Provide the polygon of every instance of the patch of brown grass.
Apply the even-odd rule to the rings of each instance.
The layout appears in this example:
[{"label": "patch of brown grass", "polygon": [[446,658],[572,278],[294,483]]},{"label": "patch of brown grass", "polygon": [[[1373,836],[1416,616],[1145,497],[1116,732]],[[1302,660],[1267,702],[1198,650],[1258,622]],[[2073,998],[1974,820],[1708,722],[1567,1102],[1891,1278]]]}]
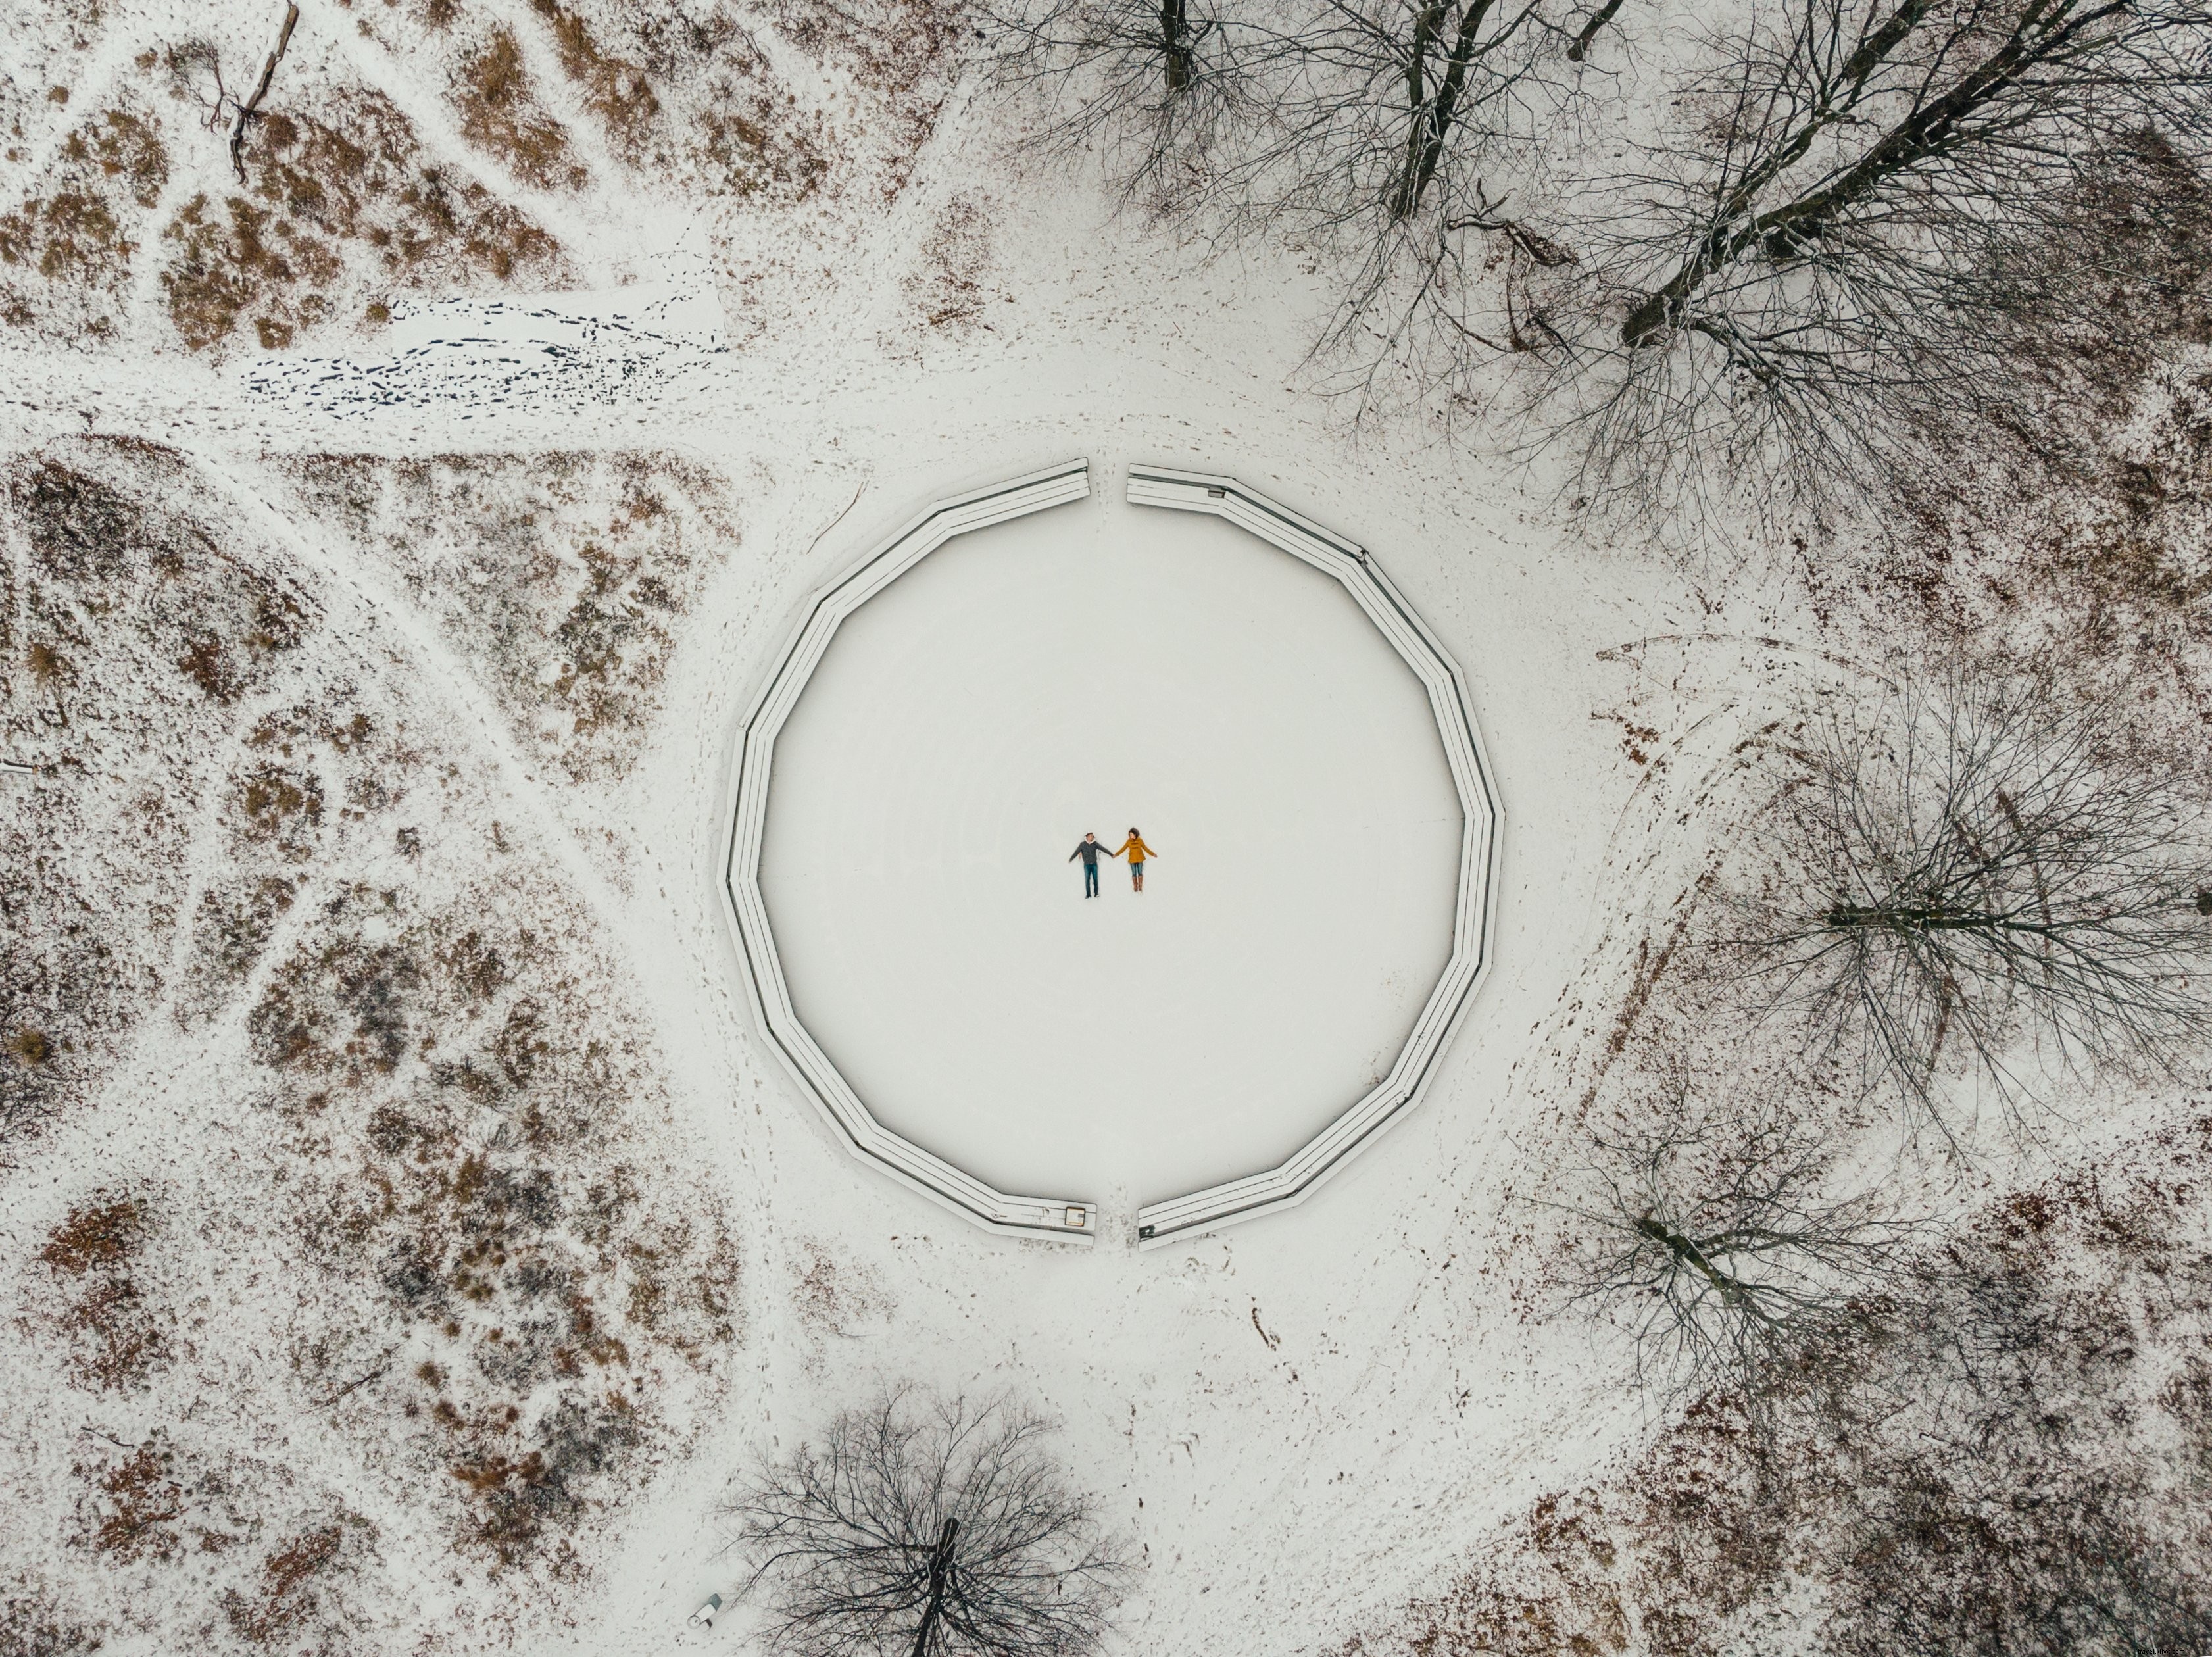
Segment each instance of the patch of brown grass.
[{"label": "patch of brown grass", "polygon": [[80,1205],[52,1234],[40,1253],[40,1260],[70,1281],[67,1308],[53,1320],[57,1327],[72,1338],[74,1376],[79,1385],[103,1390],[122,1390],[141,1384],[153,1363],[166,1356],[166,1342],[133,1278],[131,1268],[146,1240],[149,1226],[143,1205],[132,1198]]},{"label": "patch of brown grass", "polygon": [[58,460],[43,459],[30,465],[15,479],[14,503],[27,530],[35,571],[67,583],[112,582],[125,574],[131,549],[162,540],[152,517],[139,502],[103,480]]},{"label": "patch of brown grass", "polygon": [[28,1029],[43,1042],[34,1064],[27,1048],[0,1059],[0,1139],[46,1120],[96,1084],[103,1056],[164,985],[165,938],[177,924],[199,768],[230,735],[235,701],[261,689],[315,624],[311,603],[300,589],[220,544],[199,514],[204,500],[192,470],[157,445],[79,440],[18,458],[0,474],[0,504],[11,514],[22,555],[11,598],[29,671],[9,681],[14,701],[0,716],[10,744],[65,749],[71,787],[18,792],[0,818],[0,907],[8,914],[9,947],[0,950],[0,1037]]},{"label": "patch of brown grass", "polygon": [[[302,1198],[299,1224],[310,1256],[357,1283],[350,1299],[388,1320],[379,1342],[427,1341],[390,1385],[427,1453],[453,1472],[458,1542],[499,1568],[544,1562],[604,1500],[653,1428],[645,1416],[663,1355],[708,1372],[735,1329],[730,1303],[735,1253],[712,1213],[654,1220],[643,1178],[621,1153],[622,1121],[645,1075],[633,1046],[583,1010],[597,998],[558,939],[473,900],[427,919],[397,911],[398,936],[372,946],[350,932],[350,908],[277,966],[248,1023],[259,1057],[287,1095],[278,1114],[332,1172]],[[333,1369],[337,1356],[307,1354],[302,1368]]]},{"label": "patch of brown grass", "polygon": [[313,114],[273,112],[258,125],[248,158],[250,185],[247,196],[194,197],[161,233],[171,252],[161,278],[173,325],[189,347],[197,350],[228,339],[246,325],[265,349],[282,349],[304,329],[355,308],[344,288],[374,277],[405,288],[478,278],[548,280],[558,265],[558,244],[527,218],[477,185],[425,163],[411,123],[380,94],[356,90],[321,101]]},{"label": "patch of brown grass", "polygon": [[255,1593],[251,1599],[234,1589],[225,1594],[226,1616],[233,1630],[252,1644],[271,1645],[287,1639],[315,1611],[314,1581],[337,1562],[345,1532],[335,1523],[316,1527],[290,1539],[265,1558]]},{"label": "patch of brown grass", "polygon": [[588,181],[588,172],[571,159],[567,132],[538,103],[516,39],[510,29],[495,28],[484,46],[463,63],[459,81],[451,95],[462,117],[462,134],[466,140],[507,166],[518,177],[538,188],[580,188]]},{"label": "patch of brown grass", "polygon": [[287,856],[303,861],[313,854],[315,830],[320,827],[324,810],[321,780],[313,772],[263,765],[248,771],[239,782],[236,806],[247,839],[280,846]]},{"label": "patch of brown grass", "polygon": [[810,124],[764,91],[729,88],[701,112],[697,155],[731,195],[787,204],[806,199],[822,190],[830,173],[824,132],[818,117]]},{"label": "patch of brown grass", "polygon": [[234,985],[246,976],[258,960],[279,920],[290,910],[299,889],[294,879],[266,873],[230,884],[212,883],[202,893],[194,924],[202,938],[198,951],[210,961],[222,981]]},{"label": "patch of brown grass", "polygon": [[919,266],[906,283],[909,297],[927,326],[963,335],[988,325],[981,317],[988,296],[983,286],[993,260],[992,226],[975,201],[957,196],[942,209],[922,248]]},{"label": "patch of brown grass", "polygon": [[864,1263],[840,1259],[829,1245],[817,1239],[803,1241],[799,1256],[793,1260],[792,1302],[803,1324],[817,1337],[851,1337],[866,1323],[880,1321],[890,1314],[893,1304],[879,1274]]},{"label": "patch of brown grass", "polygon": [[183,1540],[179,1522],[185,1508],[183,1488],[170,1475],[170,1458],[149,1440],[105,1474],[98,1482],[106,1511],[92,1533],[91,1544],[95,1552],[122,1561],[170,1559],[181,1551]]},{"label": "patch of brown grass", "polygon": [[46,1265],[79,1279],[93,1269],[111,1270],[125,1266],[138,1248],[145,1232],[145,1212],[136,1200],[124,1199],[110,1203],[85,1205],[76,1208],[51,1235],[39,1256]]},{"label": "patch of brown grass", "polygon": [[482,653],[510,717],[575,779],[620,773],[635,761],[634,735],[657,709],[675,626],[707,572],[734,538],[722,479],[667,455],[553,453],[525,457],[450,457],[396,463],[367,456],[315,455],[296,464],[294,473],[312,504],[338,516],[447,609],[442,622],[466,648]]},{"label": "patch of brown grass", "polygon": [[112,288],[123,282],[139,245],[126,230],[131,206],[142,209],[156,205],[169,175],[168,155],[150,123],[125,109],[109,109],[69,135],[61,146],[47,190],[0,216],[0,264],[35,271],[47,281]]},{"label": "patch of brown grass", "polygon": [[951,46],[969,23],[967,12],[929,0],[781,0],[774,13],[781,31],[799,47],[826,60],[842,58],[859,86],[875,94],[896,133],[883,189],[887,198],[899,194],[941,113],[951,86],[947,71]]},{"label": "patch of brown grass", "polygon": [[58,1599],[51,1593],[24,1591],[0,1599],[0,1652],[9,1657],[73,1657],[100,1650],[104,1642],[88,1627],[64,1615]]},{"label": "patch of brown grass", "polygon": [[587,106],[599,118],[616,151],[633,165],[641,161],[661,112],[660,101],[644,69],[603,49],[581,16],[554,0],[532,0],[532,9],[547,22],[554,35],[564,72],[582,88]]}]

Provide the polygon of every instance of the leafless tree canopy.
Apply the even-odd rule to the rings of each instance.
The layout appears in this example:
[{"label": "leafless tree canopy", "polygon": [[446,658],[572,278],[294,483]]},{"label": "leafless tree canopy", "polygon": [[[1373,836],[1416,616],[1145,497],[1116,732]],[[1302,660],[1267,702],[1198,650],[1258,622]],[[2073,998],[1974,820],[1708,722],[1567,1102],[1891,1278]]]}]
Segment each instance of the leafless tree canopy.
[{"label": "leafless tree canopy", "polygon": [[1127,1568],[1112,1543],[1102,1535],[1088,1498],[1072,1491],[1047,1452],[1047,1423],[1002,1399],[981,1405],[901,1388],[832,1421],[818,1449],[808,1445],[787,1460],[764,1462],[726,1510],[739,1528],[738,1546],[753,1560],[753,1585],[766,1585],[773,1649],[787,1657],[860,1657],[975,1654],[980,1657],[1079,1657],[1097,1648]]},{"label": "leafless tree canopy", "polygon": [[1803,1017],[1814,1042],[1842,1051],[1873,1081],[1898,1083],[1909,1099],[1930,1107],[1947,1059],[1981,1073],[2010,1102],[2025,1092],[2017,1070],[2023,1039],[2039,1043],[2042,1059],[2140,1062],[2166,1073],[2212,1029],[2212,850],[2202,779],[2130,745],[2117,696],[2061,690],[2017,674],[1905,690],[1869,709],[1838,708],[1815,725],[1795,757],[1803,768],[1782,815],[1783,868],[1773,886],[1747,904],[1737,947],[1765,1005]]},{"label": "leafless tree canopy", "polygon": [[[1370,404],[1385,382],[1437,418],[1516,419],[1505,439],[1577,452],[1577,498],[1593,510],[1697,517],[1717,495],[1765,511],[1827,511],[1881,495],[1965,430],[2016,436],[2066,370],[2202,281],[2201,262],[2170,256],[2189,237],[2212,128],[2212,0],[1771,0],[1657,23],[1600,0],[1006,0],[998,22],[1015,76],[1054,86],[1059,137],[1135,136],[1115,161],[1129,186],[1213,236],[1264,235],[1323,257],[1340,297],[1315,346],[1324,380]],[[1703,30],[1662,88],[1632,88],[1634,39]]]},{"label": "leafless tree canopy", "polygon": [[1049,112],[1042,143],[1055,155],[1096,143],[1107,149],[1128,197],[1155,207],[1173,205],[1204,191],[1214,155],[1252,116],[1238,46],[1248,44],[1231,33],[1225,16],[1204,0],[999,0],[987,13],[1000,40],[995,65],[1004,80],[1042,90]]},{"label": "leafless tree canopy", "polygon": [[1727,23],[1675,99],[1681,121],[1644,147],[1640,168],[1595,184],[1576,239],[1613,335],[1589,334],[1553,365],[1575,387],[1589,493],[1690,491],[1717,473],[1814,507],[1862,489],[1931,432],[1990,417],[2021,379],[2018,362],[2085,325],[2110,326],[2113,287],[2141,271],[2141,249],[2122,236],[2082,236],[2084,199],[2135,186],[2203,152],[2212,78],[2212,7],[2190,0],[1787,0]]},{"label": "leafless tree canopy", "polygon": [[1831,1334],[1908,1273],[1914,1225],[1891,1214],[1875,1193],[1838,1192],[1826,1134],[1817,1125],[1698,1105],[1679,1085],[1616,1132],[1594,1134],[1581,1197],[1565,1205],[1574,1235],[1565,1283],[1571,1301],[1597,1306],[1625,1322],[1635,1338],[1639,1379],[1663,1393],[1682,1394],[1722,1387],[1756,1404],[1773,1363],[1815,1334]]},{"label": "leafless tree canopy", "polygon": [[996,16],[1012,78],[1050,84],[1056,103],[1048,137],[1063,143],[1107,137],[1129,191],[1210,237],[1274,236],[1324,253],[1344,271],[1343,294],[1318,349],[1368,373],[1401,347],[1421,349],[1441,331],[1453,349],[1491,349],[1489,306],[1469,300],[1498,248],[1522,265],[1563,266],[1571,256],[1508,213],[1510,192],[1486,181],[1489,171],[1534,153],[1568,88],[1559,74],[1588,26],[1563,0],[1213,0],[1202,13],[1183,0],[1011,0]]}]

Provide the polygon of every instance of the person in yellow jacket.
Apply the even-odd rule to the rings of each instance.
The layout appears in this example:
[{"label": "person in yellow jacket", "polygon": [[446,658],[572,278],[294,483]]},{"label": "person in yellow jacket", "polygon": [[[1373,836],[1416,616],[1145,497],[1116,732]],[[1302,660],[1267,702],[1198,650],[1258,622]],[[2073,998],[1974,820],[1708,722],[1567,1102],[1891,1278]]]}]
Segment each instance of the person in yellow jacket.
[{"label": "person in yellow jacket", "polygon": [[1137,828],[1133,826],[1123,845],[1111,854],[1127,859],[1134,891],[1140,893],[1143,889],[1145,860],[1153,854],[1141,837]]}]

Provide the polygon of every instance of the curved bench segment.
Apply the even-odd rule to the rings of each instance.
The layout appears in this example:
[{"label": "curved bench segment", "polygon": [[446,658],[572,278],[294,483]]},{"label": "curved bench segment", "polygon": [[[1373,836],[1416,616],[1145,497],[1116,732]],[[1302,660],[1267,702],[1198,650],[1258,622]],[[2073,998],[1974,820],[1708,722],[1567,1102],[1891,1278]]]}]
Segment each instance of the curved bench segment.
[{"label": "curved bench segment", "polygon": [[1463,823],[1450,956],[1388,1075],[1314,1138],[1273,1169],[1145,1207],[1138,1214],[1139,1247],[1153,1247],[1301,1202],[1419,1100],[1486,970],[1492,953],[1494,890],[1501,815],[1462,673],[1454,659],[1364,549],[1228,476],[1139,465],[1131,469],[1127,495],[1131,503],[1220,516],[1329,576],[1341,586],[1424,685],[1460,802]]},{"label": "curved bench segment", "polygon": [[873,549],[848,573],[810,596],[799,624],[740,728],[727,821],[730,826],[723,886],[728,917],[738,940],[744,984],[762,1029],[776,1054],[847,1148],[860,1160],[989,1230],[1088,1244],[1097,1234],[1097,1213],[1092,1202],[1003,1193],[880,1124],[807,1031],[794,1011],[761,892],[759,878],[775,739],[843,620],[908,568],[957,536],[1088,497],[1088,460],[1075,460],[933,504]]}]

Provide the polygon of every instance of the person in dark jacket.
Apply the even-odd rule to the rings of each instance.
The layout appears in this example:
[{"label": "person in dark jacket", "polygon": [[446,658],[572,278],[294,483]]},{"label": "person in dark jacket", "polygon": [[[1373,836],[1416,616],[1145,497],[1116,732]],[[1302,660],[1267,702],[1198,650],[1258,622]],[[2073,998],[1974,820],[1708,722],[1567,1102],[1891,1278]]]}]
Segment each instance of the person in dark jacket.
[{"label": "person in dark jacket", "polygon": [[1099,890],[1097,859],[1102,855],[1111,857],[1116,854],[1096,839],[1095,834],[1087,833],[1068,860],[1080,857],[1083,862],[1085,889],[1084,895],[1087,899],[1097,896]]}]

